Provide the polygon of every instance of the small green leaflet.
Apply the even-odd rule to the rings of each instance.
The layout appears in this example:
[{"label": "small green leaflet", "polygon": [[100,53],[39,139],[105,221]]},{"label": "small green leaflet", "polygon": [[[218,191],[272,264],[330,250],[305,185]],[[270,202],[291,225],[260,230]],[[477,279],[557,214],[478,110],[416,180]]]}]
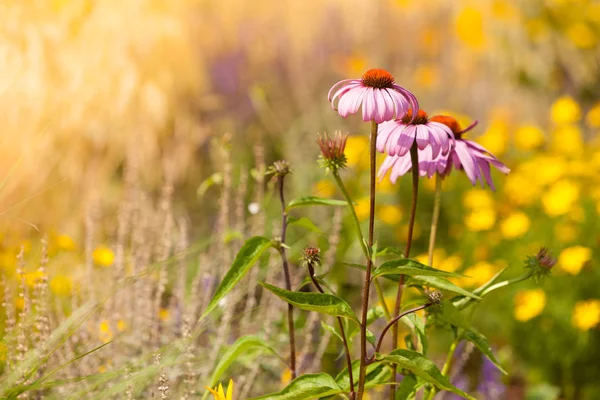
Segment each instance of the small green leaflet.
[{"label": "small green leaflet", "polygon": [[459,277],[464,275],[451,272],[442,271],[425,265],[415,260],[406,258],[402,258],[394,260],[386,261],[373,271],[372,280],[380,276],[391,275],[427,276],[448,277]]},{"label": "small green leaflet", "polygon": [[308,196],[304,197],[301,197],[293,200],[288,203],[286,210],[289,210],[296,207],[310,206],[313,205],[336,206],[347,206],[347,202],[343,200],[329,199],[321,198],[313,196]]},{"label": "small green leaflet", "polygon": [[323,234],[324,232],[312,222],[309,218],[305,217],[297,218],[289,215],[288,220],[288,224],[298,226],[319,234]]},{"label": "small green leaflet", "polygon": [[331,395],[342,393],[342,389],[331,376],[325,373],[320,373],[316,374],[309,374],[303,375],[295,379],[285,388],[282,391],[251,399],[252,400],[312,400]]}]

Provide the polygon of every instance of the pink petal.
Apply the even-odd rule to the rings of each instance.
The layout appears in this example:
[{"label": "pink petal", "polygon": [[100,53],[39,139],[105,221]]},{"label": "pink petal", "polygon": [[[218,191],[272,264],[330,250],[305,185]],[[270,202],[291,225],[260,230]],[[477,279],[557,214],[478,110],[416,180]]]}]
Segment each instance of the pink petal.
[{"label": "pink petal", "polygon": [[340,81],[333,85],[329,91],[328,94],[328,99],[331,103],[332,102],[335,100],[335,95],[332,99],[331,94],[331,93],[342,85],[353,81],[355,82],[362,83],[362,81],[361,80],[353,79],[347,79]]},{"label": "pink petal", "polygon": [[490,167],[489,163],[482,159],[478,159],[478,163],[482,173],[491,189],[494,191],[496,190],[493,183],[491,176]]},{"label": "pink petal", "polygon": [[367,89],[363,87],[356,87],[347,92],[343,94],[338,103],[338,112],[342,117],[346,117],[350,114],[355,114],[360,106],[363,100],[364,93]]},{"label": "pink petal", "polygon": [[373,94],[374,89],[372,87],[368,87],[365,93],[362,108],[362,117],[364,122],[373,121],[375,118],[375,105],[374,92]]},{"label": "pink petal", "polygon": [[422,150],[426,148],[429,143],[429,132],[426,125],[416,125],[416,140],[418,148]]},{"label": "pink petal", "polygon": [[475,184],[479,175],[478,171],[472,156],[468,150],[466,145],[461,141],[457,141],[455,149],[456,154],[460,160],[460,162],[467,176],[473,185]]},{"label": "pink petal", "polygon": [[416,126],[412,125],[407,125],[402,131],[397,142],[396,149],[396,153],[401,156],[405,154],[409,151],[413,144],[415,139],[416,130]]}]

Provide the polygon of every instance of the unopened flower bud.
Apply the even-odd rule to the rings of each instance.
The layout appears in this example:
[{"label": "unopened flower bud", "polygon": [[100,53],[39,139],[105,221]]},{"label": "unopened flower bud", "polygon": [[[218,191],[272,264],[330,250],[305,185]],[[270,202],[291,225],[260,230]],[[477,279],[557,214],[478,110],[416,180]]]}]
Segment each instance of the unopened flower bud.
[{"label": "unopened flower bud", "polygon": [[342,134],[340,131],[336,131],[333,137],[329,137],[326,133],[318,137],[317,142],[319,144],[321,151],[321,163],[323,167],[334,172],[338,170],[346,167],[347,159],[344,152],[348,136],[348,134]]},{"label": "unopened flower bud", "polygon": [[529,256],[526,261],[526,266],[524,267],[531,269],[532,277],[537,281],[545,277],[550,274],[551,270],[557,262],[548,249],[543,246],[535,256]]},{"label": "unopened flower bud", "polygon": [[433,290],[426,293],[429,303],[430,303],[434,305],[440,305],[443,299],[443,293],[437,290]]},{"label": "unopened flower bud", "polygon": [[276,161],[269,167],[268,168],[266,172],[267,175],[273,175],[279,177],[283,177],[290,173],[291,172],[289,163],[287,161],[283,160],[278,160],[280,161]]},{"label": "unopened flower bud", "polygon": [[320,249],[315,247],[307,246],[302,253],[301,259],[304,264],[310,267],[314,268],[314,266],[321,264]]}]

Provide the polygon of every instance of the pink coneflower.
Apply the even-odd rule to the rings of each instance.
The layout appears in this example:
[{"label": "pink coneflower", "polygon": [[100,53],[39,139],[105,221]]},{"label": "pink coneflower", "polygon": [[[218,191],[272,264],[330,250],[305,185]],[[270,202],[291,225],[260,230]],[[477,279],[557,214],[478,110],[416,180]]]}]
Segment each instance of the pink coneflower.
[{"label": "pink coneflower", "polygon": [[384,152],[391,156],[403,156],[407,154],[415,141],[419,150],[423,150],[430,145],[432,153],[431,157],[436,158],[439,154],[446,155],[449,151],[451,146],[454,141],[454,135],[452,131],[449,127],[442,123],[430,120],[424,111],[419,109],[415,117],[410,109],[402,118],[387,122],[380,125],[377,140],[377,151]]},{"label": "pink coneflower", "polygon": [[[425,176],[431,178],[436,172],[443,175],[445,171],[448,158],[448,155],[440,155],[436,158],[432,157],[432,147],[427,147],[422,150],[418,150],[419,170],[420,176],[424,177]],[[395,184],[399,176],[402,176],[411,170],[412,164],[410,154],[407,153],[402,156],[396,155],[392,156],[388,155],[385,159],[380,168],[378,174],[378,178],[381,179],[391,170],[390,177],[390,181]]]},{"label": "pink coneflower", "polygon": [[[378,124],[395,119],[405,114],[410,108],[415,109],[419,108],[418,102],[415,96],[409,91],[396,84],[393,76],[388,72],[382,69],[370,69],[359,79],[351,79],[343,80],[333,85],[328,94],[328,98],[333,108],[344,118],[351,114],[355,114],[362,105],[362,121],[374,121]],[[336,108],[335,101],[339,96],[339,100]]]},{"label": "pink coneflower", "polygon": [[463,138],[462,136],[477,125],[477,120],[463,131],[454,117],[438,115],[431,118],[431,120],[448,126],[454,134],[455,140],[455,145],[451,152],[447,157],[446,168],[444,172],[445,175],[449,174],[453,166],[457,169],[463,169],[465,173],[474,186],[479,180],[483,188],[486,181],[491,189],[495,191],[495,187],[491,178],[491,170],[490,165],[492,165],[504,174],[508,174],[510,170],[507,166],[502,163],[492,154],[486,149],[475,142]]}]

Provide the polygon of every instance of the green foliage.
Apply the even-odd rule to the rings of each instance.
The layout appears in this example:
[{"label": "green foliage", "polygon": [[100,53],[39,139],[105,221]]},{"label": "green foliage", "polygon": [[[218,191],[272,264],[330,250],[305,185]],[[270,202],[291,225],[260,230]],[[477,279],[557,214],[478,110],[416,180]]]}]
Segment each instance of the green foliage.
[{"label": "green foliage", "polygon": [[450,277],[459,277],[464,275],[461,274],[439,270],[425,265],[415,260],[407,258],[398,259],[387,261],[383,263],[377,268],[373,272],[372,278],[374,279],[380,276],[389,275],[394,275],[423,276]]},{"label": "green foliage", "polygon": [[303,375],[295,379],[285,388],[279,392],[251,399],[252,400],[311,400],[317,398],[338,394],[344,391],[329,374],[323,373],[316,374],[309,374]]},{"label": "green foliage", "polygon": [[406,374],[400,384],[396,393],[396,400],[404,400],[408,399],[415,390],[417,384],[417,380],[413,374]]},{"label": "green foliage", "polygon": [[454,284],[446,279],[440,277],[434,276],[426,276],[421,275],[417,276],[413,276],[407,281],[407,285],[414,286],[426,286],[435,288],[440,290],[444,290],[456,293],[475,299],[480,299],[480,297]]},{"label": "green foliage", "polygon": [[292,225],[301,227],[306,229],[312,232],[320,234],[324,234],[324,232],[312,222],[309,218],[305,217],[297,218],[293,216],[288,216],[288,225]]},{"label": "green foliage", "polygon": [[272,246],[272,241],[263,237],[256,236],[247,240],[239,251],[234,260],[231,267],[222,280],[213,297],[200,317],[201,320],[214,310],[220,300],[228,294],[233,288],[245,275],[266,249]]},{"label": "green foliage", "polygon": [[[371,388],[383,384],[388,381],[391,375],[391,369],[383,363],[375,363],[367,366],[365,381],[365,388]],[[346,367],[336,376],[335,380],[342,389],[347,392],[350,390],[350,383],[349,379],[348,368]],[[352,363],[352,370],[354,378],[359,377],[360,361],[355,359]]]},{"label": "green foliage", "polygon": [[347,206],[347,202],[343,200],[328,199],[311,196],[304,196],[306,197],[301,197],[290,201],[287,206],[286,210],[290,210],[290,209],[298,207],[302,207],[314,205],[335,206]]},{"label": "green foliage", "polygon": [[343,317],[359,323],[358,319],[349,304],[340,298],[331,294],[295,292],[282,289],[264,282],[260,282],[260,285],[285,301],[303,310],[317,312],[330,315]]}]

